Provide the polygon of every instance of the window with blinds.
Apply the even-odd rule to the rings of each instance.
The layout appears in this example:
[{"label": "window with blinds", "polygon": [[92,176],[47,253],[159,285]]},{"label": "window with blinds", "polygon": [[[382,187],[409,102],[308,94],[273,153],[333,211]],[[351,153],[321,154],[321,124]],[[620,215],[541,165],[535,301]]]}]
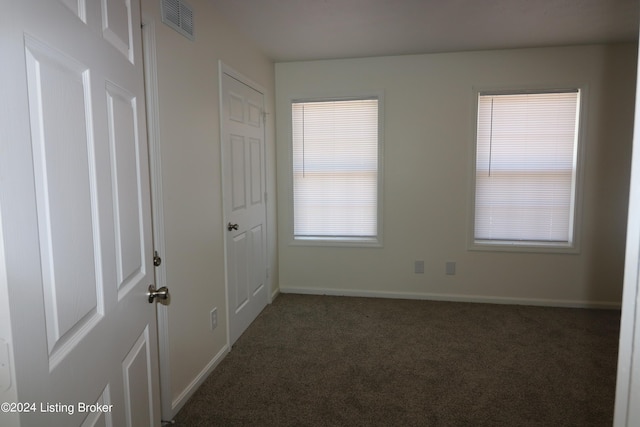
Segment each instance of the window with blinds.
[{"label": "window with blinds", "polygon": [[292,145],[294,238],[303,240],[364,241],[377,241],[379,221],[378,217],[380,180],[379,97],[371,98],[301,101],[292,101]]},{"label": "window with blinds", "polygon": [[475,212],[474,235],[476,243],[572,247],[575,210],[580,94],[579,90],[565,90],[530,93],[479,93],[478,100],[475,181]]}]

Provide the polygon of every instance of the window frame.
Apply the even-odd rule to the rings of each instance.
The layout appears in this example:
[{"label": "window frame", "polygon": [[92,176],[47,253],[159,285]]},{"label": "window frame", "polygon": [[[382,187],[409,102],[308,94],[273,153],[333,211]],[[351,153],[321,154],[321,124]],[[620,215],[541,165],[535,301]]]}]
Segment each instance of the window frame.
[{"label": "window frame", "polygon": [[[318,246],[341,247],[383,247],[383,211],[384,201],[383,197],[384,175],[384,91],[369,91],[355,93],[351,92],[347,95],[325,96],[311,96],[291,97],[288,101],[287,124],[288,138],[288,172],[289,214],[290,222],[288,228],[289,244],[293,246]],[[349,101],[376,98],[378,102],[378,162],[377,185],[377,228],[376,235],[371,237],[346,237],[318,236],[310,237],[296,236],[294,231],[295,221],[295,213],[293,157],[293,150],[292,107],[293,103],[314,102]]]},{"label": "window frame", "polygon": [[[474,87],[472,97],[472,125],[470,151],[470,174],[468,224],[468,238],[467,249],[473,251],[510,252],[545,253],[578,254],[581,249],[581,241],[584,168],[586,139],[586,123],[588,104],[588,84],[570,84],[568,85],[553,85],[494,87]],[[569,243],[562,242],[491,240],[475,239],[476,166],[479,98],[481,94],[493,94],[500,95],[576,91],[580,92],[576,144],[575,176],[573,192],[573,217],[570,225],[573,239]]]}]

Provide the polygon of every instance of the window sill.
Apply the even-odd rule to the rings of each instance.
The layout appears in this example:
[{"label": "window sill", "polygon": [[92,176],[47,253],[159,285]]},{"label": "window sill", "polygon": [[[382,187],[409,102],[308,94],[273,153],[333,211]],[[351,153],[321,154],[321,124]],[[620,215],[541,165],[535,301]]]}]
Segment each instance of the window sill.
[{"label": "window sill", "polygon": [[337,247],[382,247],[381,239],[377,237],[360,237],[362,238],[354,237],[321,237],[317,236],[311,237],[304,237],[296,236],[291,243],[292,246],[314,246]]},{"label": "window sill", "polygon": [[471,251],[508,252],[535,253],[579,254],[579,249],[575,242],[573,243],[536,242],[518,241],[481,240],[480,240],[476,240],[469,245],[468,249]]}]

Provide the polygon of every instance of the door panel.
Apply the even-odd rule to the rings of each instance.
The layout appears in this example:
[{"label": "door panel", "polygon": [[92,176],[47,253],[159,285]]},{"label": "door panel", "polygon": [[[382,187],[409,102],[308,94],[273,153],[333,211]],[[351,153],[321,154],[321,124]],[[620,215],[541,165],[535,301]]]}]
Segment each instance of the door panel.
[{"label": "door panel", "polygon": [[[9,4],[13,24],[0,28],[4,56],[0,74],[0,97],[12,100],[12,109],[3,109],[0,115],[0,133],[11,138],[0,138],[0,171],[0,205],[4,239],[18,401],[38,403],[38,411],[20,414],[21,426],[53,426],[108,425],[155,426],[160,424],[155,306],[148,303],[147,288],[153,281],[150,202],[139,9],[139,0],[106,0],[87,2],[80,0],[23,0]],[[91,412],[87,406],[98,403],[113,405],[108,413]],[[46,403],[65,405],[66,411],[48,410]]]},{"label": "door panel", "polygon": [[223,179],[225,224],[237,224],[237,229],[227,230],[226,246],[227,264],[227,276],[229,299],[229,319],[230,341],[232,345],[266,305],[268,296],[265,284],[266,280],[266,240],[265,229],[264,134],[262,114],[263,108],[263,94],[228,74],[222,73],[222,111],[221,115],[223,146]]},{"label": "door panel", "polygon": [[256,128],[261,128],[262,105],[255,102],[255,100],[247,99],[248,118],[247,123],[248,124]]},{"label": "door panel", "polygon": [[251,179],[250,184],[251,205],[262,205],[263,201],[263,188],[264,188],[262,167],[263,163],[261,141],[254,138],[249,138],[250,150],[250,175]]},{"label": "door panel", "polygon": [[102,23],[103,37],[125,56],[129,61],[134,62],[134,56],[132,46],[131,36],[134,24],[132,18],[130,0],[101,0],[102,14]]},{"label": "door panel", "polygon": [[[89,74],[86,67],[46,45],[28,37],[25,43],[27,70],[27,84],[30,107],[29,116],[31,128],[36,200],[39,228],[40,250],[47,342],[50,367],[54,367],[69,349],[64,344],[80,339],[79,334],[87,333],[105,311],[102,302],[102,282],[96,273],[100,260],[99,234],[95,226],[95,188],[96,178],[92,171],[93,144],[91,123],[87,114],[92,109],[87,99],[89,94]],[[96,286],[83,286],[93,282]]]},{"label": "door panel", "polygon": [[231,282],[235,284],[235,285],[232,289],[235,298],[235,302],[233,306],[233,314],[238,314],[248,301],[249,295],[248,288],[242,284],[248,283],[247,270],[246,260],[248,252],[247,243],[247,233],[241,233],[233,237],[233,258],[231,261]]},{"label": "door panel", "polygon": [[249,231],[249,235],[250,249],[249,266],[251,277],[248,283],[248,287],[253,297],[259,294],[264,289],[264,274],[262,267],[264,264],[264,249],[265,243],[263,239],[264,235],[264,232],[262,224],[256,226]]},{"label": "door panel", "polygon": [[228,166],[230,170],[231,181],[232,211],[239,211],[246,208],[246,173],[245,150],[245,140],[243,136],[237,135],[230,135],[229,144],[229,149],[231,160]]},{"label": "door panel", "polygon": [[64,4],[77,16],[86,24],[86,12],[85,14],[86,9],[85,0],[59,0]]},{"label": "door panel", "polygon": [[116,257],[119,298],[145,275],[143,258],[151,249],[145,247],[144,236],[141,225],[144,217],[143,200],[139,183],[141,179],[138,161],[139,142],[137,129],[138,125],[136,117],[136,100],[135,96],[107,82],[107,93],[109,142],[111,154],[111,171],[115,212]]},{"label": "door panel", "polygon": [[[114,427],[113,420],[110,412],[91,412],[87,417],[83,423],[81,427]],[[108,385],[103,391],[97,400],[92,403],[102,408],[106,405],[108,408],[111,404],[110,394]]]},{"label": "door panel", "polygon": [[154,418],[153,409],[154,405],[153,398],[153,391],[151,350],[149,344],[149,329],[145,328],[144,332],[139,337],[125,358],[123,364],[123,375],[124,379],[125,401],[127,427],[146,426],[151,425]]}]

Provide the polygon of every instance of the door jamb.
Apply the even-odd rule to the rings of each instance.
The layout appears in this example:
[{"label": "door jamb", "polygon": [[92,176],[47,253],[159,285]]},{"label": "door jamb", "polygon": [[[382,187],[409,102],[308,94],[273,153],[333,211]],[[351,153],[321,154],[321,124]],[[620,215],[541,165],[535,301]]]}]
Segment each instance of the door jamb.
[{"label": "door jamb", "polygon": [[[155,23],[154,19],[142,13],[143,64],[145,79],[145,97],[147,117],[147,134],[148,138],[152,211],[153,249],[163,257],[165,253],[163,201],[162,176],[162,165],[158,95]],[[161,415],[163,422],[173,419],[175,409],[171,397],[171,377],[169,323],[168,305],[156,304],[158,341]],[[166,270],[163,262],[158,266],[154,267],[156,289],[166,285]]]}]

